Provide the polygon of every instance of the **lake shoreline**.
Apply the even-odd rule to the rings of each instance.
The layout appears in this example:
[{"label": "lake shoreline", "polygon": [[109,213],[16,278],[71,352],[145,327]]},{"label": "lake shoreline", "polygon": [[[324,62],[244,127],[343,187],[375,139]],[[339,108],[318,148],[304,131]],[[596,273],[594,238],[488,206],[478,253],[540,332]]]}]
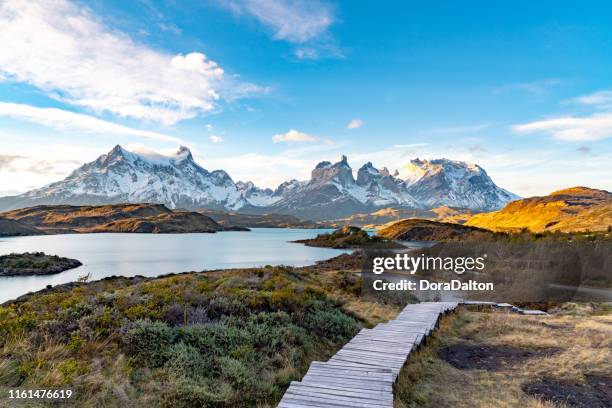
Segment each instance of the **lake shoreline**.
[{"label": "lake shoreline", "polygon": [[220,270],[257,267],[268,265],[291,265],[295,267],[303,267],[351,251],[347,250],[308,247],[291,241],[312,237],[322,230],[263,228],[254,228],[251,232],[231,231],[217,234],[197,233],[155,234],[111,233],[48,235],[6,238],[0,239],[0,255],[4,254],[42,251],[80,260],[83,266],[52,275],[38,276],[0,277],[0,303],[12,300],[24,294],[53,286],[77,281],[88,273],[93,281],[112,276],[137,276],[154,277],[171,273],[183,273],[187,271]]}]

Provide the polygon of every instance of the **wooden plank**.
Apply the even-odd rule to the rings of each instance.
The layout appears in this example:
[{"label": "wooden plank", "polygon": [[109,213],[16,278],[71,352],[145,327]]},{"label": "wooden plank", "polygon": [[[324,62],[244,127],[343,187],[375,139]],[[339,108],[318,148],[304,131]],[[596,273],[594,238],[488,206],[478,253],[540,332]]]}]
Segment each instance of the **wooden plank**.
[{"label": "wooden plank", "polygon": [[392,385],[410,354],[437,326],[442,315],[458,306],[457,302],[429,302],[425,303],[407,305],[395,319],[386,323],[382,323],[371,329],[363,329],[327,362],[313,362],[301,382],[292,382],[278,406],[280,408],[305,408],[324,407],[337,408],[352,407],[375,408],[393,408],[393,394]]}]

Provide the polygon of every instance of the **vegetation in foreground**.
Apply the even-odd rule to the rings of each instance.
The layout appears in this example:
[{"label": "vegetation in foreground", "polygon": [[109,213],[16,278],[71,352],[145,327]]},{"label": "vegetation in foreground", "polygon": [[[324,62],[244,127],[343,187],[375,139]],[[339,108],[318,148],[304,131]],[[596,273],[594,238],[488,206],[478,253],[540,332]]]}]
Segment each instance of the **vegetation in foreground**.
[{"label": "vegetation in foreground", "polygon": [[44,275],[59,273],[83,265],[80,261],[55,255],[48,255],[42,252],[34,252],[32,253],[12,254],[0,256],[0,276],[21,276]]},{"label": "vegetation in foreground", "polygon": [[463,312],[444,321],[441,328],[403,369],[395,387],[396,408],[418,407],[427,408],[451,407],[482,408],[497,407],[556,408],[567,407],[596,408],[609,407],[612,378],[612,309],[604,304],[594,305],[566,304],[548,317],[532,317],[508,313]]},{"label": "vegetation in foreground", "polygon": [[337,229],[331,233],[319,234],[315,238],[295,241],[296,242],[315,247],[324,247],[340,249],[363,248],[402,248],[403,246],[379,236],[371,236],[364,230],[358,227],[351,226],[347,226]]},{"label": "vegetation in foreground", "polygon": [[312,268],[268,267],[264,268],[174,275],[155,279],[116,277],[90,283],[74,283],[28,295],[0,308],[0,393],[4,402],[9,388],[71,388],[77,396],[67,403],[75,406],[134,407],[216,407],[275,406],[290,381],[301,378],[312,360],[326,360],[365,324],[374,323],[397,312],[398,306],[378,304],[371,307],[357,297],[361,282],[353,273],[331,269],[331,264],[325,263]]}]

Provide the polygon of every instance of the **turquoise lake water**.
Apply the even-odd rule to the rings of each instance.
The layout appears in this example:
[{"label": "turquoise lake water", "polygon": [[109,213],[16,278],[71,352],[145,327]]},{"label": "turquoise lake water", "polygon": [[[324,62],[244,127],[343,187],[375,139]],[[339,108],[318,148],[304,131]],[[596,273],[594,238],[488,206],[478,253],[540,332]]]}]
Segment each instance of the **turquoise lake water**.
[{"label": "turquoise lake water", "polygon": [[310,229],[256,228],[249,232],[223,232],[212,234],[130,234],[117,233],[56,235],[0,238],[0,254],[42,251],[46,253],[78,259],[84,266],[53,275],[25,277],[0,277],[0,303],[13,299],[28,292],[40,290],[47,286],[75,281],[81,276],[90,273],[90,281],[114,275],[129,276],[139,275],[151,277],[174,272],[199,271],[205,270],[280,265],[305,266],[340,254],[346,251],[323,248],[315,248],[289,242],[309,238],[331,230]]}]

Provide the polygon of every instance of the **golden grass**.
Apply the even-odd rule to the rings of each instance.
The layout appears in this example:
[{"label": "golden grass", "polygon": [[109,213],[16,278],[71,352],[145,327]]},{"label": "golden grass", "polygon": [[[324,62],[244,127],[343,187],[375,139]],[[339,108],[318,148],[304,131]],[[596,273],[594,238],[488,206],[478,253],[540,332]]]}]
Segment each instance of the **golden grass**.
[{"label": "golden grass", "polygon": [[[612,376],[612,315],[592,316],[555,315],[548,317],[531,317],[507,313],[482,313],[463,311],[456,316],[448,318],[441,325],[441,329],[431,338],[426,346],[414,355],[402,371],[395,387],[395,408],[421,407],[425,408],[456,407],[461,408],[518,407],[539,408],[556,406],[528,395],[521,390],[521,384],[535,382],[545,377],[584,383],[586,374]],[[440,348],[454,344],[493,345],[532,349],[551,347],[561,348],[560,352],[548,357],[533,357],[498,371],[476,370],[459,370],[440,358],[437,353]]]}]

